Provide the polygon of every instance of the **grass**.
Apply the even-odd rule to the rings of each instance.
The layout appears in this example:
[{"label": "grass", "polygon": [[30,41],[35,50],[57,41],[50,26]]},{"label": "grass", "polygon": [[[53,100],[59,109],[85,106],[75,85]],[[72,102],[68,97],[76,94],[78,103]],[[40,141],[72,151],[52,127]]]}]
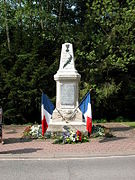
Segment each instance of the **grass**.
[{"label": "grass", "polygon": [[108,121],[105,119],[100,119],[96,120],[98,119],[93,119],[92,122],[95,123],[106,123]]},{"label": "grass", "polygon": [[123,122],[123,124],[127,125],[127,126],[135,128],[135,122]]}]

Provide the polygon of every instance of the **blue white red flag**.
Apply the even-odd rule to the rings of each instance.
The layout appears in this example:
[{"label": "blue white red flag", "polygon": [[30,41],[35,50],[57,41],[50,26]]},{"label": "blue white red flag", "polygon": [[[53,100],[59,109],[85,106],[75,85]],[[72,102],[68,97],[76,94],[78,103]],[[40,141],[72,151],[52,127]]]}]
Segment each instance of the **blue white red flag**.
[{"label": "blue white red flag", "polygon": [[43,93],[42,92],[41,107],[41,114],[42,128],[42,136],[44,136],[44,134],[46,131],[50,122],[51,117],[54,109],[54,106],[47,96]]},{"label": "blue white red flag", "polygon": [[80,109],[84,117],[86,123],[86,127],[90,135],[92,132],[92,117],[91,104],[90,97],[90,93],[89,91],[82,101],[79,106]]}]

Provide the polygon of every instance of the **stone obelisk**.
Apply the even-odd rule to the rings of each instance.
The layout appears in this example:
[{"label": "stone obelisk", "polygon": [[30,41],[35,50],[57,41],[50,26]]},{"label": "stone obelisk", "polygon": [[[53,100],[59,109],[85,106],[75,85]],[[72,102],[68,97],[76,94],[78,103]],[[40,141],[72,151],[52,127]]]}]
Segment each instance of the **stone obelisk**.
[{"label": "stone obelisk", "polygon": [[59,125],[63,125],[66,124],[67,121],[69,126],[71,124],[74,125],[79,125],[83,124],[82,119],[82,114],[78,107],[78,98],[79,88],[78,84],[80,80],[81,76],[80,75],[75,68],[74,56],[73,52],[73,48],[72,44],[68,43],[66,43],[62,45],[61,55],[59,68],[57,72],[54,76],[54,80],[56,81],[56,108],[53,113],[52,117],[52,121],[51,124]]}]

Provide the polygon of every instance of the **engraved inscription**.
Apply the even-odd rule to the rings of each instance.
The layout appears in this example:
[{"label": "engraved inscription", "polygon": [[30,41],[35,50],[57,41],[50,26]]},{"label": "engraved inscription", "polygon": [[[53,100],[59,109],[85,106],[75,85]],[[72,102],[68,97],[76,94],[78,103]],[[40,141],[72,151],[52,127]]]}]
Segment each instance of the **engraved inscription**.
[{"label": "engraved inscription", "polygon": [[75,99],[75,88],[74,84],[62,84],[61,87],[61,105],[74,105]]}]

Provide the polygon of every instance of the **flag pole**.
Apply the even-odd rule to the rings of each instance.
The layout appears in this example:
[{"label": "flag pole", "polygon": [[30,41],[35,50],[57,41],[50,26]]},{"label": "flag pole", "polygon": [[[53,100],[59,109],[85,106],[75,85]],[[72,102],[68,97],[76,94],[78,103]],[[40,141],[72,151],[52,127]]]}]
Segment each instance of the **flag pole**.
[{"label": "flag pole", "polygon": [[89,90],[82,99],[78,106],[76,107],[73,113],[72,113],[70,118],[74,117],[73,116],[76,112],[80,105],[87,96],[89,92],[90,94],[90,90]]},{"label": "flag pole", "polygon": [[[87,96],[89,92],[90,94],[90,89],[85,95],[79,104],[75,109],[73,113],[71,114],[70,118],[72,118],[77,111],[77,109],[78,109],[80,105]],[[60,111],[56,108],[56,109],[61,116],[64,120],[65,121],[67,122],[65,123],[69,123],[63,116]]]},{"label": "flag pole", "polygon": [[62,118],[66,123],[69,123],[64,117],[58,109],[56,107],[56,109]]},{"label": "flag pole", "polygon": [[[89,90],[82,99],[79,105],[83,102],[83,100],[87,97],[88,93],[90,93],[91,90]],[[79,106],[78,105],[78,107],[79,107]]]},{"label": "flag pole", "polygon": [[[64,121],[68,124],[69,122],[69,120],[68,122],[57,108],[56,109]],[[77,130],[77,128],[76,128],[70,124],[71,127]],[[71,117],[70,116],[70,118],[71,118]]]},{"label": "flag pole", "polygon": [[[80,105],[87,96],[89,92],[90,94],[90,89],[85,95],[84,97],[79,104],[75,109],[73,113],[71,114],[70,118],[72,118],[75,113],[76,113],[78,108],[79,108]],[[68,122],[57,108],[56,109],[62,118],[66,123],[69,123],[69,120]],[[78,129],[74,127],[76,130]],[[71,126],[72,126],[72,125],[71,124]]]}]

